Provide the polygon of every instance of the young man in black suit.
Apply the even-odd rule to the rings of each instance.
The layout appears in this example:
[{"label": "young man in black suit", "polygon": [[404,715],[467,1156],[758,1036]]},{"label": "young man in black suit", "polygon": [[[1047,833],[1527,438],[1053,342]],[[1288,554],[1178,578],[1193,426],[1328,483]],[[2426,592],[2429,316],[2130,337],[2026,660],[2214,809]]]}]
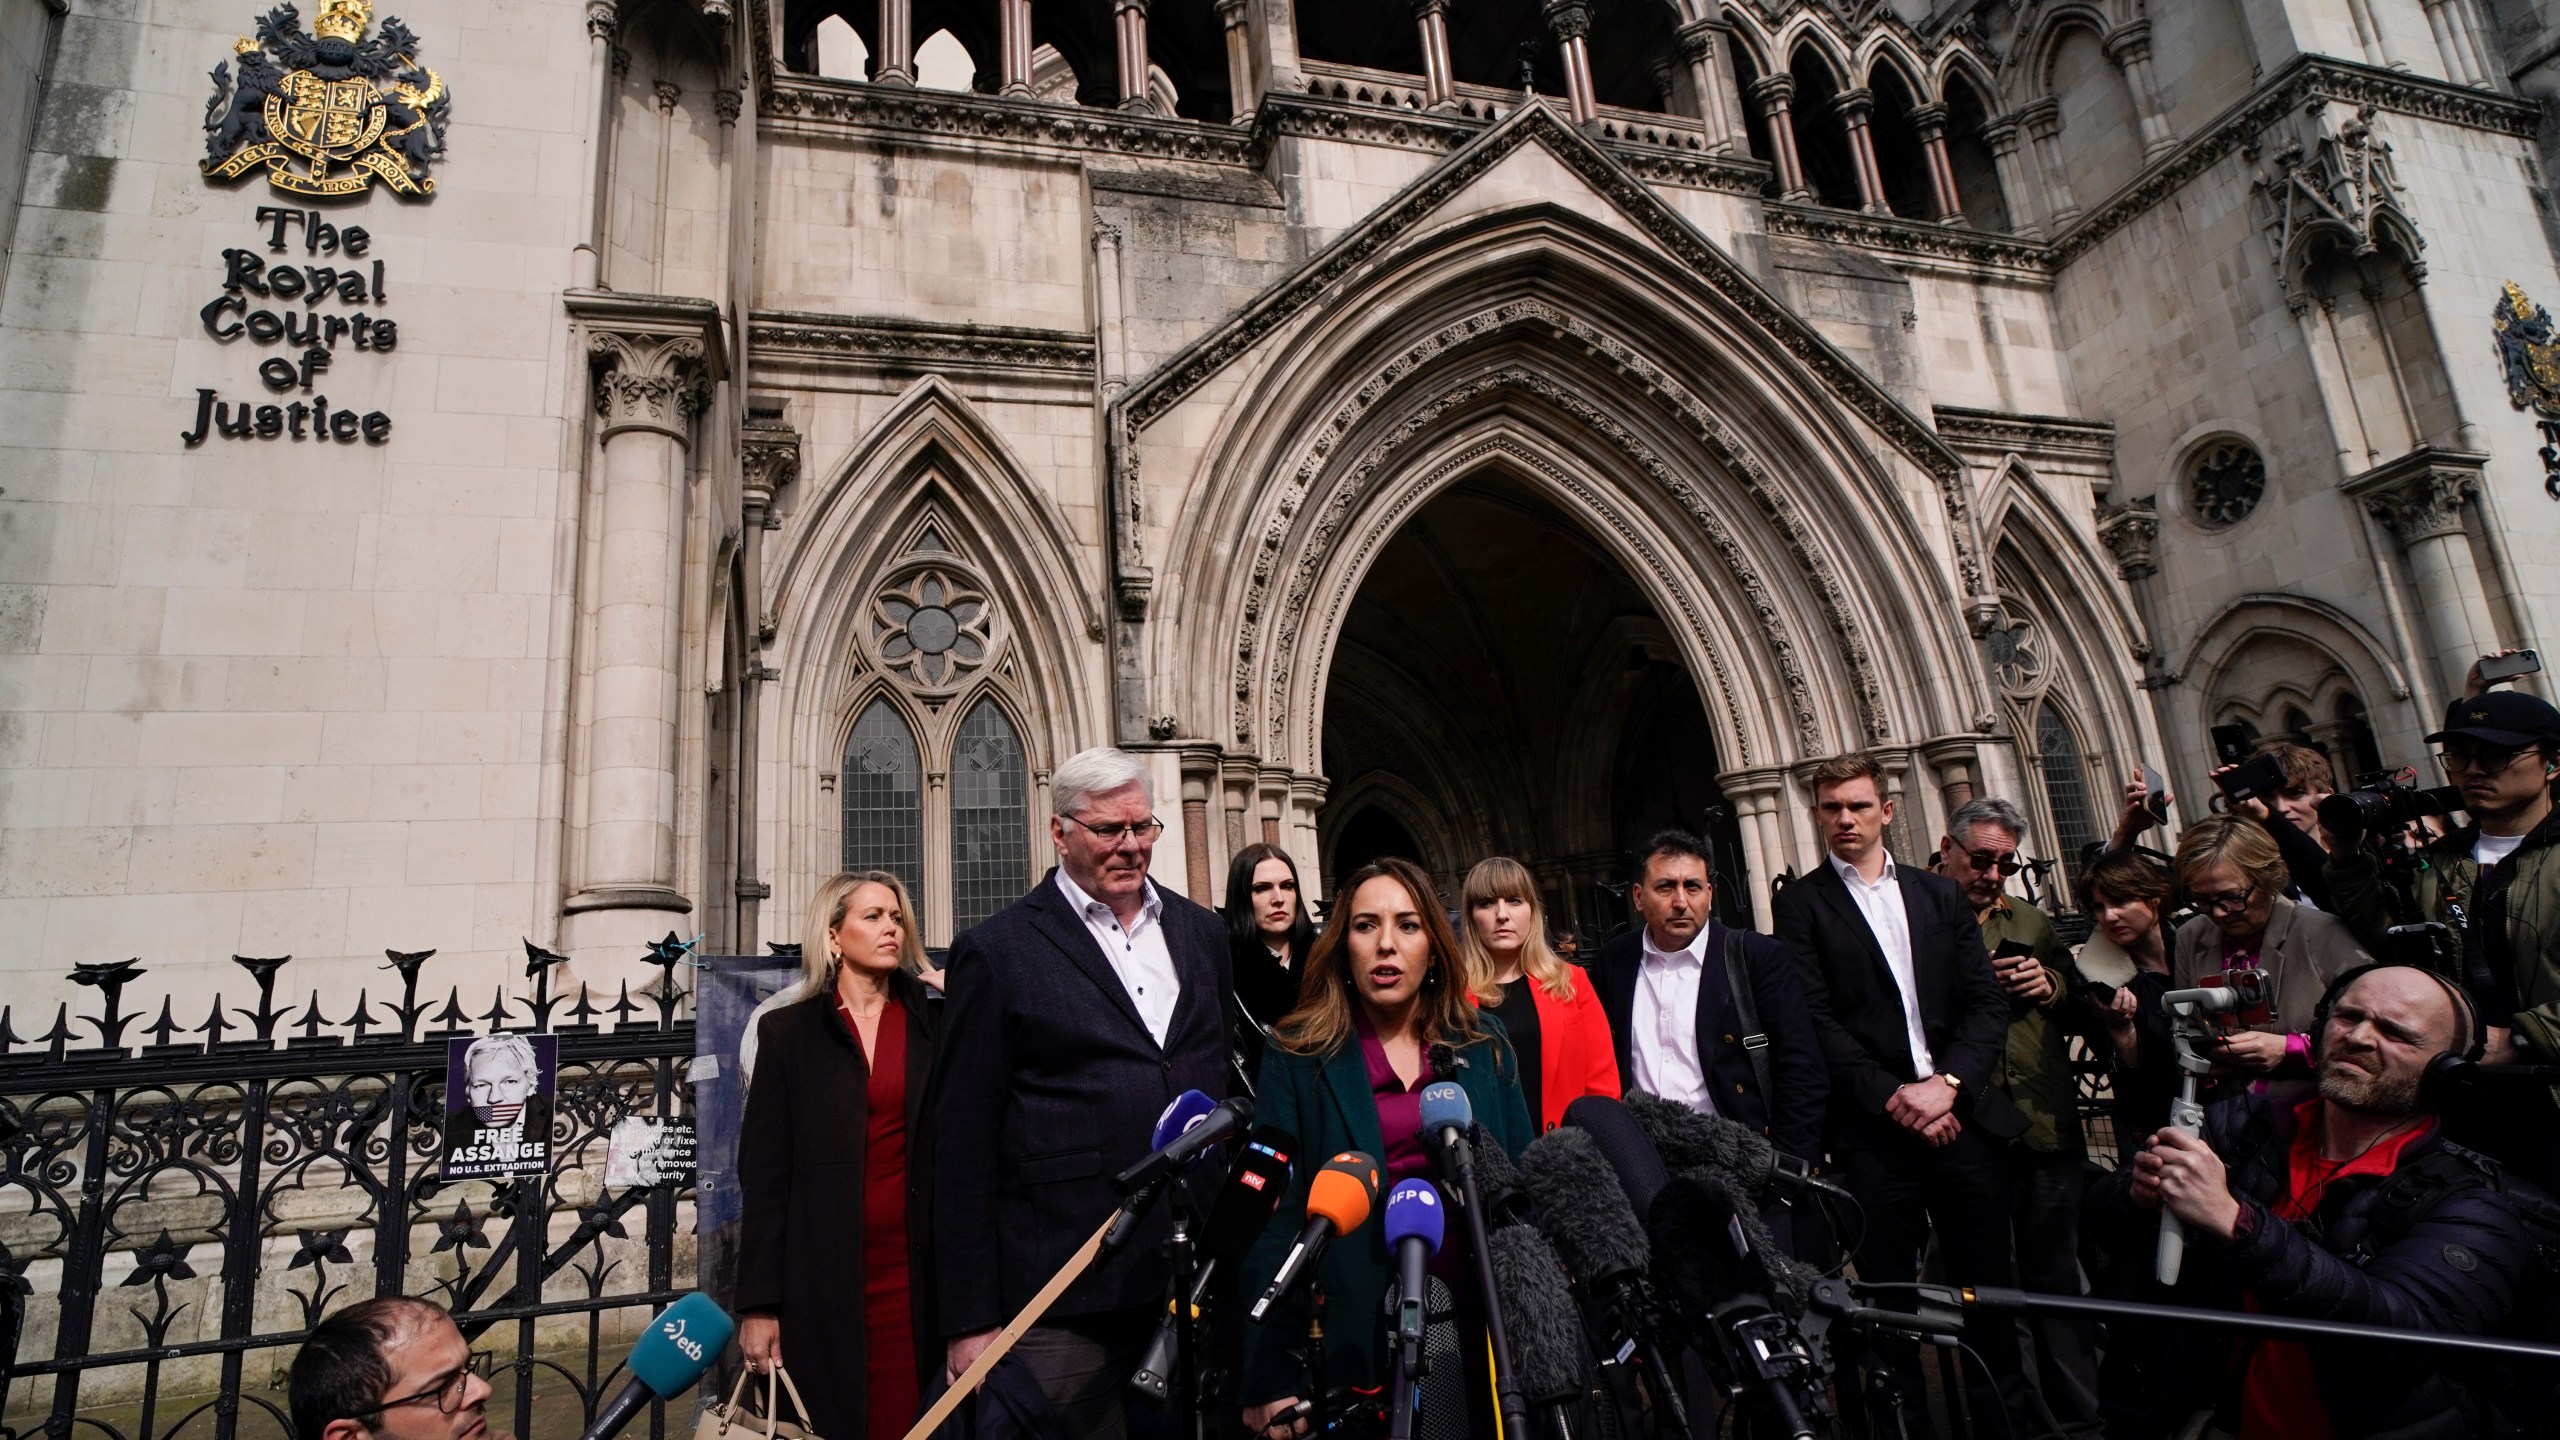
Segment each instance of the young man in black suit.
[{"label": "young man in black suit", "polygon": [[[1076,754],[1053,773],[1051,834],[1060,862],[1027,896],[956,938],[951,954],[937,1068],[936,1255],[948,1370],[955,1378],[1120,1204],[1109,1179],[1148,1152],[1159,1112],[1187,1089],[1222,1097],[1228,1092],[1227,1022],[1234,1006],[1224,924],[1215,913],[1155,885],[1146,875],[1159,822],[1148,772],[1136,757],[1103,747]],[[1076,1282],[1014,1348],[1075,1440],[1119,1440],[1127,1431],[1122,1396],[1166,1303],[1165,1208],[1161,1203],[1126,1251]]]},{"label": "young man in black suit", "polygon": [[[1775,939],[1728,928],[1713,918],[1710,867],[1698,838],[1670,829],[1653,837],[1641,859],[1631,898],[1643,924],[1605,943],[1589,965],[1591,980],[1611,1027],[1622,1084],[1735,1121],[1767,1137],[1779,1149],[1810,1164],[1820,1163],[1828,1074],[1805,1006],[1798,974]],[[1735,1002],[1726,962],[1728,943],[1738,950],[1754,1023],[1745,1023]],[[1745,1043],[1756,1034],[1766,1042],[1756,1065]]]},{"label": "young man in black suit", "polygon": [[[1940,876],[1896,865],[1883,844],[1895,807],[1881,792],[1881,769],[1871,756],[1852,754],[1824,762],[1813,773],[1818,828],[1829,851],[1827,862],[1782,891],[1773,908],[1778,937],[1796,959],[1832,1081],[1826,1139],[1835,1169],[1864,1212],[1865,1230],[1855,1256],[1859,1277],[1870,1282],[1911,1281],[1934,1223],[1950,1276],[1959,1284],[2014,1286],[2005,1164],[2006,1144],[2025,1129],[2025,1116],[1990,1084],[2006,1042],[2010,1014],[1962,889]],[[2020,1440],[2052,1431],[2022,1374],[2016,1325],[1997,1321],[1970,1329],[1967,1340],[1991,1372],[1991,1390],[1969,1373],[1976,1405],[2001,1405]],[[1890,1348],[1917,1430],[1929,1424],[1915,1347]]]}]

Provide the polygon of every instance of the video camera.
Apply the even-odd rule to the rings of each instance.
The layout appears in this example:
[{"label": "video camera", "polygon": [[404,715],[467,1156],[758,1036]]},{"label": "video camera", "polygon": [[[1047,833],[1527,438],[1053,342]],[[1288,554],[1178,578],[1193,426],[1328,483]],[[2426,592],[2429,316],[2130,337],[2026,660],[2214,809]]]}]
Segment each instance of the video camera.
[{"label": "video camera", "polygon": [[2379,836],[2395,834],[2419,819],[2445,816],[2463,809],[2460,789],[2453,787],[2419,788],[2414,766],[2357,776],[2354,789],[2326,796],[2318,803],[2319,822],[2334,835],[2367,834]]}]

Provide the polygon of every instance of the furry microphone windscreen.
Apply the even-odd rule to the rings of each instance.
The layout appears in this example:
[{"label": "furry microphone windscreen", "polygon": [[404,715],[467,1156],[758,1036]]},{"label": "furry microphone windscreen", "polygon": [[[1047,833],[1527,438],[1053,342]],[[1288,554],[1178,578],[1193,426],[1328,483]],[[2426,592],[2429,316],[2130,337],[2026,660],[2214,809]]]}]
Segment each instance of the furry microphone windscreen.
[{"label": "furry microphone windscreen", "polygon": [[1584,1096],[1573,1101],[1565,1111],[1565,1125],[1590,1135],[1620,1181],[1634,1213],[1641,1218],[1648,1215],[1658,1193],[1671,1176],[1655,1146],[1622,1102],[1602,1096]]},{"label": "furry microphone windscreen", "polygon": [[1505,1330],[1523,1398],[1533,1404],[1569,1399],[1584,1392],[1589,1353],[1579,1312],[1561,1263],[1545,1239],[1530,1227],[1514,1225],[1494,1231],[1487,1240]]},{"label": "furry microphone windscreen", "polygon": [[1477,1189],[1484,1205],[1487,1227],[1527,1220],[1531,1198],[1511,1160],[1501,1147],[1478,1122],[1469,1128],[1469,1142],[1474,1162]]},{"label": "furry microphone windscreen", "polygon": [[[1664,1189],[1647,1219],[1656,1259],[1653,1274],[1689,1316],[1700,1317],[1737,1293],[1758,1293],[1791,1316],[1801,1315],[1817,1274],[1781,1252],[1753,1202],[1728,1177],[1709,1167],[1687,1170]],[[1739,1230],[1743,1249],[1737,1250],[1733,1233]]]},{"label": "furry microphone windscreen", "polygon": [[1626,1108],[1653,1143],[1667,1168],[1677,1174],[1702,1165],[1718,1169],[1750,1186],[1756,1194],[1765,1190],[1774,1164],[1775,1150],[1765,1138],[1734,1122],[1638,1091],[1626,1096]]},{"label": "furry microphone windscreen", "polygon": [[1621,1183],[1591,1136],[1578,1129],[1560,1126],[1526,1147],[1520,1162],[1523,1180],[1537,1207],[1539,1223],[1570,1267],[1586,1284],[1605,1284],[1624,1274],[1642,1274],[1650,1264],[1650,1246]]}]

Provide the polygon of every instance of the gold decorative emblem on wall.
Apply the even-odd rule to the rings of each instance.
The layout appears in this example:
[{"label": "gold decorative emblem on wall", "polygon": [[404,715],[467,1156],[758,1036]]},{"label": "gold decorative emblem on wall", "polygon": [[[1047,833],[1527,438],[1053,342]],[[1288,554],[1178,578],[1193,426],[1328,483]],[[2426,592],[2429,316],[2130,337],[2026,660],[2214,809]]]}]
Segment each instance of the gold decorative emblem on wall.
[{"label": "gold decorative emblem on wall", "polygon": [[310,35],[303,32],[295,5],[281,3],[257,22],[257,37],[236,42],[237,83],[228,60],[209,73],[215,88],[206,110],[207,152],[201,171],[212,181],[234,181],[262,167],[274,188],[302,196],[341,197],[363,193],[377,178],[399,195],[425,199],[433,193],[430,163],[442,155],[450,99],[440,77],[414,60],[418,42],[400,19],[387,16],[371,39],[364,36],[372,14],[371,0],[324,0]]},{"label": "gold decorative emblem on wall", "polygon": [[2531,409],[2547,416],[2560,417],[2560,340],[2556,340],[2549,311],[2529,300],[2515,282],[2507,282],[2493,314],[2493,329],[2514,406]]}]

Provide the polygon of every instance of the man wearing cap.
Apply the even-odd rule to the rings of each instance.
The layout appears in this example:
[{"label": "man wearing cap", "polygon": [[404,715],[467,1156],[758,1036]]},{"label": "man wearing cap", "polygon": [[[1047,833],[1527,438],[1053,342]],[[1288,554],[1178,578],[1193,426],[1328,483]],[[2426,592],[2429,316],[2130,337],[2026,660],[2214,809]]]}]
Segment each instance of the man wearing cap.
[{"label": "man wearing cap", "polygon": [[[2409,888],[2417,913],[2406,914],[2374,850],[2359,845],[2362,835],[2331,833],[2338,843],[2326,873],[2342,917],[2380,954],[2383,930],[2394,923],[2437,921],[2449,926],[2462,948],[2460,980],[2488,1022],[2485,1061],[2492,1064],[2560,1064],[2560,816],[2554,813],[2550,787],[2560,772],[2560,710],[2536,696],[2498,689],[2466,696],[2450,705],[2443,729],[2425,738],[2437,746],[2446,781],[2459,789],[2471,824],[2425,847],[2425,862]],[[2499,1086],[2471,1107],[2456,1135],[2548,1189],[2560,1181],[2560,1109],[2552,1092],[2529,1086]]]}]

